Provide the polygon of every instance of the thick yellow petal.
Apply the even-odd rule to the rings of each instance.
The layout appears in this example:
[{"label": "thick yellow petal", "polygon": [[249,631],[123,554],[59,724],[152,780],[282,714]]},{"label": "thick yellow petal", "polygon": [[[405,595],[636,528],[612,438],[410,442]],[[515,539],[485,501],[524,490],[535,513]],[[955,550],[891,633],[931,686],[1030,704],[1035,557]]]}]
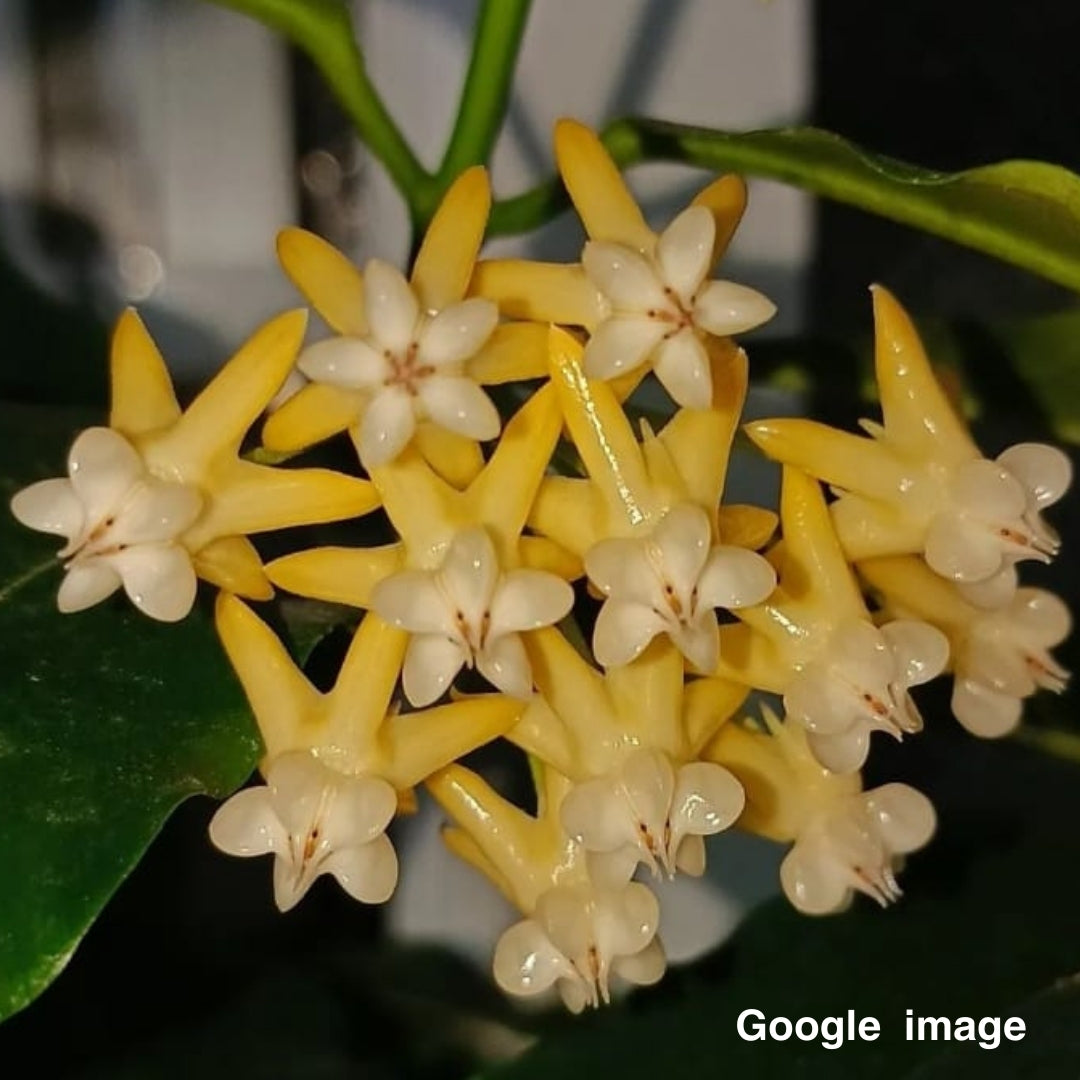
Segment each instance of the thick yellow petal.
[{"label": "thick yellow petal", "polygon": [[505,317],[569,326],[581,326],[591,331],[606,315],[606,303],[602,295],[589,280],[579,264],[559,264],[516,259],[501,260],[483,260],[477,263],[470,287],[470,294],[494,300]]},{"label": "thick yellow petal", "polygon": [[211,497],[209,507],[185,538],[195,551],[205,543],[222,536],[245,535],[296,526],[343,520],[366,514],[378,506],[377,492],[370,482],[327,469],[296,469],[259,465],[234,458],[216,463],[205,482]]},{"label": "thick yellow petal", "polygon": [[678,760],[688,760],[688,752],[681,714],[684,673],[684,658],[665,635],[656,637],[639,657],[627,665],[608,669],[605,680],[613,706],[623,732],[650,747],[666,751]]},{"label": "thick yellow petal", "polygon": [[712,339],[710,343],[710,363],[713,386],[712,406],[708,409],[681,408],[657,436],[671,454],[691,499],[704,508],[714,507],[720,500],[727,472],[732,442],[740,420],[748,384],[747,354],[727,339]]},{"label": "thick yellow petal", "polygon": [[[393,461],[371,470],[371,478],[377,489],[387,514],[406,547],[410,565],[432,568],[441,564],[444,546],[457,527],[464,527],[462,507],[463,494],[449,485],[432,469],[415,445],[410,445]],[[477,524],[474,519],[467,524]]]},{"label": "thick yellow petal", "polygon": [[773,536],[777,528],[779,520],[774,512],[756,506],[740,504],[720,505],[718,513],[718,534],[720,542],[757,551],[763,548]]},{"label": "thick yellow petal", "polygon": [[449,851],[489,880],[511,904],[516,904],[517,900],[512,885],[490,862],[472,836],[461,828],[453,826],[444,826],[441,832],[442,840]]},{"label": "thick yellow petal", "polygon": [[584,659],[558,630],[548,627],[530,633],[524,638],[536,686],[573,738],[584,746],[591,742],[602,743],[611,738],[617,727],[611,701],[603,676]]},{"label": "thick yellow petal", "polygon": [[848,559],[852,562],[874,557],[900,555],[923,551],[930,508],[925,502],[920,506],[917,496],[899,506],[849,493],[833,502],[830,507],[834,526]]},{"label": "thick yellow petal", "polygon": [[[409,639],[409,634],[389,625],[369,611],[357,628],[332,691],[325,697],[332,742],[347,754],[374,746],[375,734],[387,721]],[[411,788],[421,778],[409,779],[385,776],[397,789]],[[365,761],[361,764],[377,771],[382,761]]]},{"label": "thick yellow petal", "polygon": [[600,493],[588,480],[558,476],[547,476],[540,485],[528,519],[530,526],[580,559],[590,547],[604,537],[606,530],[606,508]]},{"label": "thick yellow petal", "polygon": [[837,538],[821,487],[816,480],[796,468],[785,467],[783,473],[780,514],[784,535],[785,551],[779,580],[786,594],[834,626],[848,620],[866,619],[867,615],[861,592]]},{"label": "thick yellow petal", "polygon": [[226,591],[257,601],[264,601],[273,597],[274,590],[264,571],[260,557],[251,542],[243,536],[228,536],[211,542],[194,553],[192,557],[194,567],[198,576]]},{"label": "thick yellow petal", "polygon": [[554,389],[548,384],[537,390],[509,421],[490,460],[467,492],[467,500],[476,520],[482,521],[492,532],[500,556],[505,566],[517,553],[517,543],[561,432],[562,419]]},{"label": "thick yellow petal", "polygon": [[448,189],[428,228],[412,270],[411,281],[424,311],[438,311],[464,299],[486,228],[491,201],[491,192],[487,172],[482,166],[474,166],[461,174]]},{"label": "thick yellow petal", "polygon": [[167,427],[179,419],[180,413],[171,378],[164,360],[136,311],[128,307],[120,316],[113,334],[110,357],[111,407],[109,425],[130,439]]},{"label": "thick yellow petal", "polygon": [[888,290],[875,285],[872,289],[875,324],[875,366],[887,437],[913,456],[933,459],[948,465],[955,465],[982,456],[934,375],[917,331],[909,316]]},{"label": "thick yellow petal", "polygon": [[461,757],[505,734],[525,709],[524,703],[502,695],[484,695],[455,703],[421,711],[395,715],[387,719],[380,733],[381,749],[388,763],[385,775],[395,786],[416,785]]},{"label": "thick yellow petal", "polygon": [[324,384],[312,383],[302,389],[268,417],[262,431],[262,441],[268,450],[283,453],[297,452],[340,433],[359,421],[365,405],[365,396],[361,393]]},{"label": "thick yellow petal", "polygon": [[[772,693],[783,693],[792,677],[793,670],[787,658],[770,637],[758,629],[745,624],[720,626],[720,659],[715,673],[718,677],[744,683],[752,688]],[[744,609],[738,613],[741,616],[754,609]]]},{"label": "thick yellow petal", "polygon": [[485,464],[479,444],[473,440],[430,422],[424,422],[418,426],[414,437],[416,448],[436,473],[457,489],[464,490],[477,476]]},{"label": "thick yellow petal", "polygon": [[297,595],[364,609],[368,609],[372,589],[381,580],[400,569],[406,559],[403,544],[395,544],[372,548],[321,547],[280,557],[266,565],[266,574],[275,585]]},{"label": "thick yellow petal", "polygon": [[747,191],[744,179],[736,174],[728,174],[714,180],[695,196],[691,205],[706,207],[713,214],[716,230],[713,248],[712,264],[714,268],[725,253],[746,209]]},{"label": "thick yellow petal", "polygon": [[882,594],[891,617],[923,619],[942,629],[953,638],[964,633],[979,612],[962,598],[955,586],[931,570],[922,558],[907,556],[870,559],[860,562],[857,567],[859,574],[872,589]]},{"label": "thick yellow petal", "polygon": [[736,681],[711,677],[692,681],[686,687],[683,699],[683,723],[692,761],[700,756],[705,745],[714,737],[715,733],[739,711],[749,694],[749,687]]},{"label": "thick yellow petal", "polygon": [[626,185],[618,168],[594,132],[577,121],[562,118],[556,125],[554,138],[556,159],[561,176],[586,230],[592,240],[620,243],[636,250],[651,251],[656,237],[648,226],[637,203]]},{"label": "thick yellow petal", "polygon": [[549,877],[545,871],[553,858],[547,838],[538,828],[536,821],[496,793],[483,779],[461,765],[453,764],[428,778],[426,786],[433,797],[454,823],[471,837],[482,854],[505,883],[515,903],[528,911],[535,900],[541,880]]},{"label": "thick yellow petal", "polygon": [[572,581],[583,576],[584,570],[580,557],[557,543],[545,537],[535,536],[522,536],[518,545],[519,561],[522,566],[551,573],[568,581]]},{"label": "thick yellow petal", "polygon": [[583,347],[569,333],[553,328],[551,340],[552,383],[556,388],[568,428],[591,479],[606,503],[612,527],[625,536],[647,522],[655,510],[653,495],[641,449],[635,438],[629,422],[608,383],[587,380],[581,365]]},{"label": "thick yellow petal", "polygon": [[288,750],[311,747],[321,732],[323,725],[321,696],[297,667],[277,636],[248,606],[231,594],[223,592],[218,595],[215,610],[215,624],[226,653],[242,684],[261,733],[268,761]]},{"label": "thick yellow petal", "polygon": [[489,340],[479,352],[467,361],[466,370],[469,376],[481,384],[500,384],[548,377],[548,326],[537,323],[506,323],[497,327]]},{"label": "thick yellow petal", "polygon": [[795,418],[756,421],[744,426],[748,436],[767,456],[786,465],[792,465],[833,486],[880,499],[895,497],[911,485],[912,466],[905,465],[885,443],[838,430],[815,421]]},{"label": "thick yellow petal", "polygon": [[340,334],[363,337],[368,331],[365,315],[363,276],[349,259],[326,241],[306,230],[291,227],[280,231],[277,240],[277,253],[281,265],[287,275],[330,327]]},{"label": "thick yellow petal", "polygon": [[211,464],[225,452],[235,452],[250,427],[265,409],[291,370],[303,340],[307,318],[306,311],[296,310],[281,315],[260,327],[225,365],[188,408],[174,426],[147,445],[147,458],[152,467],[158,462],[176,471],[183,480],[200,483]]},{"label": "thick yellow petal", "polygon": [[584,763],[577,760],[574,741],[570,736],[566,727],[543,697],[536,695],[507,734],[507,739],[532,757],[541,760],[562,774],[583,779],[582,768]]}]

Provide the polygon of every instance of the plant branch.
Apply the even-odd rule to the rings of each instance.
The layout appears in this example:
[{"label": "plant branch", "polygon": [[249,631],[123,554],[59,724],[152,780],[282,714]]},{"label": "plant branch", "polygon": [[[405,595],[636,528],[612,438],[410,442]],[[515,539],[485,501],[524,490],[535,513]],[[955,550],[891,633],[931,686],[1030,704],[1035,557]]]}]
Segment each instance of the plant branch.
[{"label": "plant branch", "polygon": [[517,61],[532,0],[483,0],[476,22],[470,60],[455,121],[438,174],[440,187],[445,187],[467,167],[488,163],[506,112]]}]

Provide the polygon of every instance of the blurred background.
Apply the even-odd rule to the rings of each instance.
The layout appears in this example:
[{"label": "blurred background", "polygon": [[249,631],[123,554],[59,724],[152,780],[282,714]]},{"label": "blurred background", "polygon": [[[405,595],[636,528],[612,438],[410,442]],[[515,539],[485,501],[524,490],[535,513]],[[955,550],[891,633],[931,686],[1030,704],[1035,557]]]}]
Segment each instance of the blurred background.
[{"label": "blurred background", "polygon": [[[403,205],[306,60],[259,24],[197,0],[0,0],[0,317],[9,332],[0,360],[0,383],[35,394],[35,367],[61,363],[71,371],[71,398],[102,389],[107,328],[123,305],[137,303],[182,383],[212,372],[261,319],[299,301],[272,258],[275,232],[297,222],[324,235],[360,262],[374,254],[402,263],[409,243]],[[214,855],[203,837],[212,806],[201,799],[184,806],[105,914],[56,986],[0,1031],[0,1059],[32,1051],[50,1076],[343,1076],[362,1061],[365,1075],[453,1075],[455,1055],[510,1053],[524,1040],[477,970],[508,916],[495,894],[441,854],[431,814],[408,823],[394,839],[410,848],[399,895],[386,913],[360,909],[323,882],[297,912],[281,920],[272,908],[266,862],[239,863]],[[535,0],[510,111],[493,163],[496,194],[509,196],[552,174],[551,123],[566,114],[596,125],[630,113],[735,130],[812,123],[838,132],[873,150],[945,171],[1012,156],[1080,166],[1072,103],[1080,99],[1075,5],[1039,0],[1017,5],[930,0]],[[1057,310],[1073,303],[1063,290],[952,245],[767,182],[753,182],[749,211],[722,272],[774,297],[781,311],[762,338],[866,336],[870,327],[866,285],[881,279],[915,310],[962,319]],[[437,163],[451,123],[470,41],[477,0],[357,0],[354,13],[372,77],[425,164]],[[776,852],[733,836],[713,850],[732,889],[722,892],[692,883],[670,902],[663,936],[678,959],[720,941],[750,905],[774,891]],[[664,221],[703,177],[679,166],[645,166],[631,178],[652,217]],[[489,251],[572,260],[583,242],[577,222],[567,215],[532,236],[498,240]],[[466,1021],[446,1003],[453,995],[482,1001],[487,1020]],[[799,409],[798,398],[757,397],[753,410]],[[435,940],[456,948],[436,961],[422,948]],[[418,1012],[428,1019],[420,1047],[410,1033]],[[410,948],[383,949],[386,926]]]}]

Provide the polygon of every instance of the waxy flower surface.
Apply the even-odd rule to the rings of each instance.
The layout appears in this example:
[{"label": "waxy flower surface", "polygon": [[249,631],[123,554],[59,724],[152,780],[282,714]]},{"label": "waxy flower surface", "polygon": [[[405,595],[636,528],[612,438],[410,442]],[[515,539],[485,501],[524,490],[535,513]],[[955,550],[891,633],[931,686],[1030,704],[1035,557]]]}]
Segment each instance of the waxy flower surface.
[{"label": "waxy flower surface", "polygon": [[313,381],[270,417],[262,434],[268,449],[292,452],[343,430],[353,429],[363,464],[371,469],[392,460],[414,439],[431,464],[455,483],[466,484],[483,464],[475,442],[494,439],[500,431],[498,412],[480,386],[544,375],[547,327],[529,324],[499,324],[499,310],[491,300],[465,297],[490,210],[490,188],[486,172],[478,167],[464,172],[447,192],[420,249],[409,280],[384,261],[372,259],[361,274],[345,257],[313,234],[287,228],[278,239],[278,255],[287,274],[337,335],[308,347],[299,358],[299,369]]},{"label": "waxy flower surface", "polygon": [[726,176],[710,185],[659,235],[651,231],[615,165],[594,133],[575,121],[563,120],[556,126],[555,149],[561,175],[589,236],[579,267],[509,261],[480,263],[473,286],[474,292],[497,299],[504,310],[527,318],[585,327],[590,335],[585,354],[585,369],[590,378],[611,379],[626,374],[639,379],[649,365],[675,401],[685,407],[708,408],[713,397],[708,337],[728,337],[760,326],[775,314],[775,307],[765,296],[741,284],[707,280],[743,213],[746,192],[740,179]]},{"label": "waxy flower surface", "polygon": [[526,644],[539,694],[506,737],[575,783],[562,801],[561,820],[566,833],[587,850],[595,878],[628,878],[639,861],[658,874],[680,871],[699,876],[705,869],[704,838],[731,826],[744,808],[741,786],[719,765],[697,761],[703,747],[746,697],[746,687],[714,677],[685,684],[683,657],[668,641],[657,640],[633,663],[598,672],[554,629],[531,634]]},{"label": "waxy flower surface", "polygon": [[490,879],[526,917],[503,933],[496,946],[493,962],[494,978],[505,992],[518,996],[535,996],[555,986],[567,1008],[574,1012],[610,1001],[612,979],[643,985],[658,981],[667,964],[656,934],[659,923],[659,903],[647,886],[629,881],[629,873],[599,877],[592,873],[583,848],[566,833],[560,821],[560,809],[570,783],[553,769],[541,768],[536,817],[528,815],[494,792],[486,782],[457,764],[430,778],[428,788],[455,824],[443,833],[449,848]]},{"label": "waxy flower surface", "polygon": [[930,680],[943,670],[948,659],[948,641],[938,629],[920,620],[898,620],[878,628],[873,625],[858,585],[840,547],[819,484],[795,468],[784,467],[780,513],[784,538],[774,554],[779,567],[779,587],[763,604],[735,611],[743,625],[722,628],[719,673],[744,680],[751,686],[783,695],[788,717],[807,728],[809,745],[820,764],[840,773],[857,770],[865,762],[872,732],[882,730],[898,738],[921,729],[922,721],[907,689]]},{"label": "waxy flower surface", "polygon": [[939,627],[950,639],[953,676],[952,711],[961,724],[974,735],[991,738],[1007,735],[1020,724],[1024,700],[1043,688],[1059,694],[1066,688],[1070,674],[1055,660],[1050,650],[1066,639],[1073,625],[1069,609],[1059,597],[1043,589],[1019,587],[995,609],[972,603],[964,591],[938,578],[916,559],[903,557],[868,560],[859,566],[860,572],[892,610],[914,613]]},{"label": "waxy flower surface", "polygon": [[799,467],[836,488],[839,495],[832,512],[844,550],[852,561],[887,555],[920,554],[937,574],[960,584],[989,583],[1005,574],[1007,592],[1015,563],[1029,558],[1048,563],[1058,551],[1059,541],[1040,513],[1062,497],[1072,480],[1070,459],[1055,447],[1029,443],[1014,446],[992,461],[983,457],[936,380],[912,321],[886,289],[873,289],[876,330],[876,371],[884,423],[863,422],[869,439],[842,432],[810,420],[766,420],[747,425],[748,434],[770,457]]},{"label": "waxy flower surface", "polygon": [[129,310],[120,317],[113,339],[111,357],[112,404],[109,427],[90,428],[75,439],[68,457],[68,478],[39,482],[12,498],[12,513],[28,526],[65,537],[68,542],[58,555],[67,570],[57,601],[61,611],[77,611],[101,601],[122,586],[134,605],[156,620],[175,621],[185,617],[194,602],[196,574],[212,583],[261,600],[273,594],[258,556],[246,535],[290,526],[331,521],[366,513],[378,505],[375,489],[370,483],[323,469],[277,469],[244,460],[238,455],[243,437],[286,378],[302,339],[306,317],[295,311],[265,324],[239,351],[184,412],[180,410],[165,363],[135,312]]},{"label": "waxy flower surface", "polygon": [[368,614],[357,631],[332,690],[319,693],[296,666],[277,637],[244,603],[227,594],[220,594],[216,612],[217,630],[251,704],[266,751],[261,768],[267,784],[242,790],[222,805],[211,822],[210,839],[226,853],[242,856],[274,855],[274,897],[281,911],[294,907],[321,874],[332,874],[352,897],[367,903],[382,903],[390,897],[397,882],[397,858],[385,832],[401,801],[415,785],[464,754],[505,732],[521,712],[520,704],[500,696],[479,697],[436,709],[400,714],[393,700],[408,636]]},{"label": "waxy flower surface", "polygon": [[402,571],[375,585],[371,605],[387,622],[412,632],[403,673],[405,694],[414,705],[425,706],[443,695],[462,666],[475,667],[497,688],[514,697],[528,699],[532,690],[532,676],[520,633],[550,625],[565,616],[573,605],[573,589],[552,573],[524,568],[500,573],[497,553],[487,532],[479,527],[456,534],[438,571]]},{"label": "waxy flower surface", "polygon": [[706,753],[711,759],[723,763],[744,783],[748,806],[739,825],[772,839],[793,844],[780,867],[781,886],[791,903],[805,914],[820,915],[841,911],[849,905],[855,892],[863,893],[884,907],[900,898],[901,893],[895,877],[904,856],[925,846],[936,830],[936,814],[928,798],[906,784],[892,783],[864,792],[857,774],[837,775],[819,765],[803,730],[780,722],[766,710],[767,733],[732,724],[723,727]]}]

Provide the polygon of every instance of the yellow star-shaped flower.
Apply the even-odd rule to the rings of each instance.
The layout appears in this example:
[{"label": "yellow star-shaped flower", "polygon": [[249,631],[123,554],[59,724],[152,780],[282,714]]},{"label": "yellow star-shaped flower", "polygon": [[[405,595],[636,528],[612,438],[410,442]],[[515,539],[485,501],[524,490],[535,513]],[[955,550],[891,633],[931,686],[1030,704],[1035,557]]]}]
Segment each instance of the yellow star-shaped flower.
[{"label": "yellow star-shaped flower", "polygon": [[471,292],[497,301],[504,312],[516,317],[583,327],[589,334],[584,366],[590,377],[616,380],[622,397],[652,368],[678,405],[705,408],[711,399],[709,344],[756,327],[771,318],[776,308],[764,296],[740,284],[707,280],[741,219],[746,200],[745,186],[739,177],[727,176],[712,182],[659,236],[648,226],[614,163],[593,131],[574,121],[562,120],[555,127],[555,150],[560,173],[589,236],[580,264],[566,266],[517,260],[497,260],[478,264]]},{"label": "yellow star-shaped flower", "polygon": [[429,710],[402,714],[392,704],[408,637],[370,613],[359,626],[333,688],[324,694],[315,689],[291,659],[278,637],[240,599],[222,592],[216,607],[216,624],[221,640],[244,688],[261,733],[265,753],[259,766],[268,786],[245,789],[221,806],[210,828],[215,844],[233,855],[275,854],[275,896],[283,911],[296,904],[319,874],[331,872],[352,895],[366,902],[383,902],[396,884],[397,862],[384,832],[399,803],[409,805],[412,787],[453,761],[504,733],[521,712],[521,704],[503,696],[484,696]]},{"label": "yellow star-shaped flower", "polygon": [[67,479],[43,481],[17,494],[11,503],[14,514],[29,526],[67,537],[68,543],[60,554],[68,571],[58,597],[61,610],[72,611],[92,605],[122,586],[134,603],[152,617],[170,622],[186,615],[194,601],[196,577],[252,598],[267,599],[273,592],[247,535],[286,527],[332,521],[367,513],[379,503],[371,483],[324,469],[284,469],[249,462],[238,455],[245,435],[286,378],[303,338],[306,316],[298,310],[276,318],[257,331],[183,413],[163,359],[136,313],[129,309],[118,322],[111,348],[112,404],[108,427],[89,428],[76,439],[69,455]]},{"label": "yellow star-shaped flower", "polygon": [[833,486],[839,494],[831,512],[847,556],[853,561],[882,556],[918,554],[941,576],[1002,600],[1016,587],[1015,563],[1026,558],[1049,562],[1060,546],[1057,536],[1041,518],[1041,510],[1059,499],[1072,481],[1070,459],[1056,448],[1030,442],[1011,447],[992,461],[982,455],[936,379],[911,319],[883,287],[873,288],[876,335],[875,366],[884,422],[862,422],[868,438],[847,433],[807,419],[764,420],[747,425],[748,435],[773,459],[797,466]]},{"label": "yellow star-shaped flower", "polygon": [[783,538],[770,552],[780,583],[765,603],[736,610],[739,625],[721,627],[720,661],[716,672],[783,696],[788,718],[807,728],[810,748],[819,762],[835,772],[851,772],[861,767],[868,753],[871,732],[882,729],[897,738],[921,730],[922,720],[907,688],[930,680],[943,670],[948,658],[948,642],[940,631],[919,620],[898,619],[879,628],[872,621],[854,574],[845,558],[818,482],[793,467],[784,467],[780,513]]},{"label": "yellow star-shaped flower", "polygon": [[493,438],[498,432],[498,417],[477,384],[497,384],[545,375],[547,327],[523,323],[498,323],[499,312],[492,302],[465,298],[490,211],[491,193],[486,170],[477,166],[464,172],[450,187],[427,232],[407,283],[391,266],[373,259],[362,274],[345,256],[311,233],[295,228],[285,229],[278,238],[278,256],[286,273],[338,336],[305,349],[298,366],[314,380],[270,417],[262,434],[268,450],[292,452],[351,428],[367,465],[390,461],[411,439],[441,476],[464,487],[483,466],[477,440]]}]

